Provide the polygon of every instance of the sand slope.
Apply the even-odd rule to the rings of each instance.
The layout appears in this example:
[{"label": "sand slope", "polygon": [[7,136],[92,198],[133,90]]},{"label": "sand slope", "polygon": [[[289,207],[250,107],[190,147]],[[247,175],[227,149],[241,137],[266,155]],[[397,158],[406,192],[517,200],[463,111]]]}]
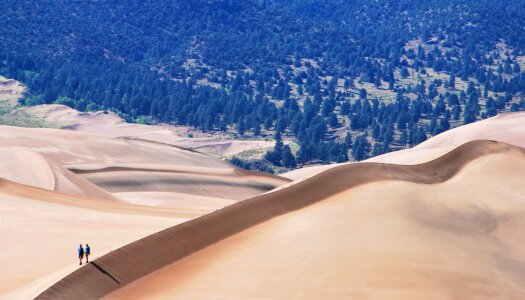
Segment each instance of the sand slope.
[{"label": "sand slope", "polygon": [[19,101],[17,100],[22,97],[26,90],[26,88],[17,81],[12,79],[8,79],[0,75],[0,101],[7,101],[11,104],[15,104]]},{"label": "sand slope", "polygon": [[146,192],[168,192],[217,198],[239,200],[255,196],[288,182],[290,180],[256,172],[242,171],[218,159],[168,144],[133,138],[117,138],[56,129],[34,129],[0,126],[0,152],[6,159],[0,163],[0,177],[20,183],[58,191],[74,195],[115,200],[113,193]]},{"label": "sand slope", "polygon": [[519,179],[523,177],[525,164],[523,154],[497,154],[478,159],[470,164],[457,176],[443,184],[423,186],[408,182],[373,183],[332,196],[322,202],[247,230],[162,269],[112,294],[108,298],[125,299],[132,295],[135,299],[192,298],[252,299],[256,298],[287,299],[291,298],[332,299],[523,299],[525,295],[525,254],[521,250],[525,245],[525,192]]},{"label": "sand slope", "polygon": [[488,139],[506,143],[521,147],[525,147],[525,112],[515,112],[502,114],[485,120],[458,127],[442,133],[410,149],[389,153],[376,157],[370,159],[369,161],[389,163],[408,164],[412,164],[424,162],[435,158],[462,144],[470,141]]},{"label": "sand slope", "polygon": [[2,272],[0,272],[0,294],[44,276],[59,269],[75,263],[75,253],[78,243],[89,243],[94,246],[94,254],[101,255],[105,251],[133,241],[151,233],[184,221],[195,216],[186,214],[175,209],[169,210],[135,206],[102,199],[82,198],[24,185],[0,179],[0,234],[1,238],[0,259]]},{"label": "sand slope", "polygon": [[[412,149],[384,155],[364,163],[299,170],[297,178],[312,177],[291,183],[282,177],[240,170],[220,160],[180,147],[182,145],[207,151],[216,155],[229,155],[266,146],[265,142],[232,143],[208,136],[185,138],[170,127],[127,124],[112,113],[80,113],[63,106],[52,105],[32,108],[31,113],[67,126],[71,130],[31,129],[0,126],[0,266],[0,294],[7,299],[44,298],[177,298],[302,298],[447,299],[454,298],[525,299],[525,229],[524,150],[510,145],[525,146],[525,113],[507,114],[446,132]],[[97,261],[81,268],[74,264],[76,247],[79,242],[92,244]],[[473,141],[479,139],[489,139],[507,142]]]},{"label": "sand slope", "polygon": [[[241,170],[221,160],[168,144],[133,138],[125,138],[54,129],[41,129],[0,126],[0,243],[0,295],[18,287],[10,295],[16,299],[33,297],[30,291],[38,291],[74,270],[75,254],[78,243],[90,242],[97,256],[160,230],[230,205],[242,199],[252,197],[273,189],[290,181],[276,176]],[[52,276],[37,283],[32,281]]]},{"label": "sand slope", "polygon": [[[459,145],[476,140],[493,140],[521,147],[525,147],[525,112],[517,112],[513,113],[506,113],[484,120],[455,128],[442,133],[412,148],[388,153],[366,160],[370,162],[375,162],[399,164],[413,164],[422,163],[436,158],[446,153]],[[314,175],[341,164],[332,164],[330,165],[313,166],[294,170],[280,175],[280,176],[295,180],[303,179]]]},{"label": "sand slope", "polygon": [[215,168],[178,166],[147,164],[111,164],[91,165],[69,165],[68,168],[77,174],[110,192],[117,193],[144,192],[170,192],[201,196],[237,200],[246,199],[273,189],[287,182],[285,179],[262,173],[230,168]]},{"label": "sand slope", "polygon": [[368,163],[339,166],[285,188],[237,203],[221,210],[165,230],[125,246],[70,274],[42,293],[39,298],[67,297],[99,297],[116,290],[109,298],[291,298],[411,298],[416,299],[481,297],[524,298],[525,274],[521,271],[525,261],[525,254],[518,250],[525,245],[525,239],[518,238],[525,229],[520,217],[525,215],[525,191],[520,179],[525,175],[525,150],[505,144],[487,141],[474,141],[461,146],[437,159],[424,164],[408,166]]},{"label": "sand slope", "polygon": [[[166,124],[146,125],[126,122],[116,114],[110,111],[86,112],[80,112],[67,106],[54,104],[46,104],[20,108],[11,113],[31,116],[64,129],[91,134],[102,135],[113,138],[133,138],[164,143],[189,149],[193,149],[205,154],[217,157],[230,157],[248,151],[262,152],[274,147],[274,141],[250,140],[238,140],[232,134],[224,133],[205,133],[186,126],[174,126]],[[192,137],[187,137],[191,133]]]}]

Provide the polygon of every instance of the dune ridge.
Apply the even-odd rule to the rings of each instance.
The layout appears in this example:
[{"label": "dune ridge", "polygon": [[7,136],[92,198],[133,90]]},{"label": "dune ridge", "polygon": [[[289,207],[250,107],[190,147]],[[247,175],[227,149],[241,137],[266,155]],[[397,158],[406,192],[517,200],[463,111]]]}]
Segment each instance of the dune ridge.
[{"label": "dune ridge", "polygon": [[462,145],[434,160],[419,165],[398,165],[378,163],[363,163],[339,166],[325,171],[318,175],[296,183],[285,188],[240,202],[210,214],[175,226],[149,236],[118,249],[75,271],[54,284],[40,294],[37,299],[64,298],[99,298],[122,287],[127,284],[165,266],[230,236],[280,215],[302,208],[322,200],[327,197],[357,186],[374,182],[395,180],[423,184],[434,184],[443,182],[453,177],[467,164],[485,155],[509,152],[518,152],[521,156],[525,155],[525,149],[494,141],[473,141]]},{"label": "dune ridge", "polygon": [[[387,153],[367,159],[367,162],[389,163],[396,164],[417,164],[429,161],[442,155],[460,145],[471,141],[480,140],[492,140],[509,144],[521,147],[525,147],[525,112],[512,112],[510,113],[504,113],[494,117],[454,128],[433,137],[415,147]],[[337,164],[310,166],[297,169],[279,175],[294,180],[303,179],[339,165],[348,163]]]},{"label": "dune ridge", "polygon": [[[93,243],[94,254],[98,255],[184,221],[198,217],[244,199],[266,192],[290,181],[273,175],[241,170],[227,162],[190,150],[159,141],[151,141],[133,137],[123,137],[45,128],[24,128],[2,125],[0,129],[0,155],[3,159],[0,163],[0,234],[2,241],[0,249],[0,263],[4,272],[0,272],[0,294],[16,290],[28,292],[28,284],[74,262],[74,249],[69,248],[80,241]],[[113,124],[111,115],[99,114],[81,114],[82,118],[94,124],[99,121],[106,123],[105,133],[113,133],[112,126],[128,126],[121,123]],[[63,122],[77,118],[79,113],[70,114],[70,109],[56,106],[51,111],[64,117]],[[32,254],[37,244],[39,253],[46,253],[46,260],[42,261],[41,256]],[[150,133],[154,128],[130,124]],[[20,263],[33,266],[29,269],[19,267]],[[44,288],[51,283],[38,284]]]}]

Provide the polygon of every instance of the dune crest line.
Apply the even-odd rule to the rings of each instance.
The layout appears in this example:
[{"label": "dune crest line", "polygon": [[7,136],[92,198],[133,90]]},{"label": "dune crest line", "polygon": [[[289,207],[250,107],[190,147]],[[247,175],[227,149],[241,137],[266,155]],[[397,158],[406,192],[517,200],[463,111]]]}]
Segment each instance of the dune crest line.
[{"label": "dune crest line", "polygon": [[[273,218],[318,202],[340,192],[363,184],[381,181],[397,180],[422,184],[434,184],[446,181],[454,176],[468,163],[482,156],[504,152],[517,151],[525,156],[525,149],[494,141],[478,140],[464,144],[436,159],[419,165],[400,165],[376,163],[361,163],[338,166],[327,170],[317,175],[281,189],[243,201],[196,219],[172,227],[151,235],[122,247],[95,260],[97,267],[90,264],[78,269],[60,280],[42,292],[36,299],[77,298],[100,298],[150,273],[237,233]],[[111,277],[99,270],[104,269]]]}]

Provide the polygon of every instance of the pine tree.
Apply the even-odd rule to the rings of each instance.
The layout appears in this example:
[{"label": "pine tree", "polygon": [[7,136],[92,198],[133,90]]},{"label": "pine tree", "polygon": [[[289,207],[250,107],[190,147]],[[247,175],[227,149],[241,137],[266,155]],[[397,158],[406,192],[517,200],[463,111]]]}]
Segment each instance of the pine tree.
[{"label": "pine tree", "polygon": [[415,138],[415,144],[419,144],[427,140],[427,136],[423,127],[418,127],[417,132]]},{"label": "pine tree", "polygon": [[454,73],[451,73],[448,81],[448,88],[453,89],[455,89],[455,79],[456,81]]},{"label": "pine tree", "polygon": [[344,144],[346,146],[346,150],[348,150],[352,148],[353,143],[352,139],[352,135],[349,133],[347,133],[345,137]]},{"label": "pine tree", "polygon": [[282,164],[284,167],[291,168],[295,168],[297,165],[296,160],[292,153],[291,152],[290,147],[287,145],[286,144],[283,148],[282,159]]},{"label": "pine tree", "polygon": [[338,120],[335,114],[336,113],[331,112],[329,116],[329,126],[332,128],[336,128],[338,125]]},{"label": "pine tree", "polygon": [[362,88],[360,89],[360,93],[359,95],[360,99],[366,99],[367,95],[367,93],[366,89]]},{"label": "pine tree", "polygon": [[407,134],[405,130],[403,130],[400,135],[398,143],[403,147],[407,145],[408,139]]},{"label": "pine tree", "polygon": [[367,139],[366,135],[361,135],[356,138],[356,139],[352,148],[352,156],[353,156],[355,160],[360,161],[365,159],[368,158],[369,153],[371,145],[370,144]]},{"label": "pine tree", "polygon": [[406,78],[410,77],[410,74],[407,67],[403,67],[401,70],[400,74],[402,78]]},{"label": "pine tree", "polygon": [[347,116],[349,112],[350,108],[350,104],[346,101],[342,103],[340,108],[340,112],[341,116]]}]

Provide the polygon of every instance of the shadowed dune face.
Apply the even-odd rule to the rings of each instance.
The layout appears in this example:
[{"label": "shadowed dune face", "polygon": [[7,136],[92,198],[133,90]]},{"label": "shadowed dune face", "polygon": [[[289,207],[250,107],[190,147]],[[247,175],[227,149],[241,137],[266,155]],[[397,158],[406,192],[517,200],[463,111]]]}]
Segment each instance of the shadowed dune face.
[{"label": "shadowed dune face", "polygon": [[104,166],[80,166],[68,166],[71,171],[109,192],[114,193],[149,192],[164,192],[181,193],[192,195],[237,200],[243,200],[263,193],[278,187],[288,182],[288,180],[274,176],[256,172],[244,171],[228,168],[215,169],[202,167],[172,167],[160,165],[113,165],[108,167]]},{"label": "shadowed dune face", "polygon": [[77,270],[41,294],[42,299],[64,296],[99,297],[113,291],[109,298],[262,298],[374,298],[378,299],[489,298],[520,299],[524,297],[525,276],[523,272],[525,239],[514,239],[524,231],[522,219],[525,215],[525,191],[521,179],[525,174],[525,150],[494,142],[480,141],[466,144],[435,160],[421,165],[407,166],[365,163],[336,167],[316,176],[270,193],[246,200],[211,214],[168,229],[128,245],[97,260],[99,266],[114,277],[118,282],[90,266]]},{"label": "shadowed dune face", "polygon": [[[240,200],[264,193],[290,181],[281,177],[240,170],[218,159],[168,144],[129,138],[114,138],[109,136],[88,134],[63,130],[24,128],[0,126],[0,244],[0,294],[27,284],[30,291],[49,284],[77,268],[75,253],[79,243],[91,243],[97,256],[160,230],[230,205]],[[37,284],[31,282],[47,275],[52,277]],[[35,297],[15,293],[14,299]],[[58,275],[48,275],[56,271]]]},{"label": "shadowed dune face", "polygon": [[223,161],[189,150],[167,144],[133,138],[119,138],[53,129],[32,129],[1,126],[0,139],[0,153],[9,158],[0,163],[0,176],[16,182],[80,196],[117,200],[113,193],[146,192],[166,192],[238,200],[249,198],[273,189],[290,181],[281,177],[254,172],[239,171],[234,167]]},{"label": "shadowed dune face", "polygon": [[163,172],[153,172],[125,171],[123,172],[115,172],[100,174],[92,174],[89,176],[85,176],[88,180],[101,187],[113,193],[153,191],[170,192],[179,192],[184,191],[185,194],[213,197],[221,197],[236,200],[240,200],[252,197],[280,186],[280,184],[273,184],[252,182],[248,179],[244,178],[234,178],[229,180],[220,177],[218,178],[204,175],[200,176],[190,175],[181,176],[179,173],[175,175]]}]

